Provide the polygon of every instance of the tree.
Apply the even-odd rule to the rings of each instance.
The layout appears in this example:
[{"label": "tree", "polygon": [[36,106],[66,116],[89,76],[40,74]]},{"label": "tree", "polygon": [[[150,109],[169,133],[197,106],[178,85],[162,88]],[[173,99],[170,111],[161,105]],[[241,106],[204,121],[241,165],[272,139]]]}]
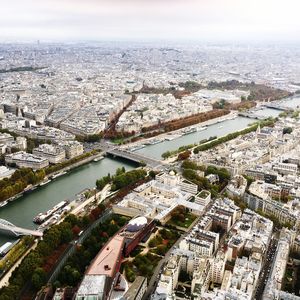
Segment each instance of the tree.
[{"label": "tree", "polygon": [[165,159],[171,156],[171,152],[169,151],[164,152],[162,155],[161,155],[163,159]]},{"label": "tree", "polygon": [[34,287],[38,290],[46,283],[46,272],[41,268],[36,268],[31,278],[31,281]]},{"label": "tree", "polygon": [[91,212],[91,213],[94,217],[95,219],[99,218],[99,217],[101,213],[101,209],[98,207],[94,208]]},{"label": "tree", "polygon": [[283,134],[291,134],[293,130],[291,127],[287,127],[283,128]]},{"label": "tree", "polygon": [[79,219],[73,214],[68,214],[70,215],[66,216],[65,221],[66,222],[70,224],[71,224],[71,226],[77,225],[79,221]]},{"label": "tree", "polygon": [[149,173],[149,176],[154,179],[155,179],[156,175],[156,174],[152,169]]},{"label": "tree", "polygon": [[191,151],[187,150],[181,153],[179,153],[178,158],[179,161],[181,161],[185,160],[189,158],[191,154]]},{"label": "tree", "polygon": [[65,224],[67,225],[62,227],[64,228],[61,228],[61,241],[62,243],[66,243],[70,242],[73,238],[73,232],[72,232],[70,224],[66,223]]}]

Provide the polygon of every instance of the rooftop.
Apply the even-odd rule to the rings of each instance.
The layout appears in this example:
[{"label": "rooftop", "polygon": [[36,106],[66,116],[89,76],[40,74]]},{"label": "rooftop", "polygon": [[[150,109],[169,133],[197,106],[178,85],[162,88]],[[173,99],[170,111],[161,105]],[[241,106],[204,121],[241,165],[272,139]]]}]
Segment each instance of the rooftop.
[{"label": "rooftop", "polygon": [[118,235],[115,235],[103,248],[98,254],[86,272],[86,275],[104,275],[110,277],[114,277],[115,267],[121,258],[121,254],[123,250],[123,246],[125,241],[125,238]]}]

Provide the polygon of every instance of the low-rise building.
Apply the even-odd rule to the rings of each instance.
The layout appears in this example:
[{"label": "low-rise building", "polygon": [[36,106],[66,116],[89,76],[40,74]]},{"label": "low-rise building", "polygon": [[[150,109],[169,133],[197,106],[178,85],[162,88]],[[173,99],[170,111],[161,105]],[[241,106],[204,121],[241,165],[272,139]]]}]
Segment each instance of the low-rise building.
[{"label": "low-rise building", "polygon": [[10,169],[5,166],[0,166],[0,180],[4,178],[7,178],[11,176],[14,172],[14,170],[12,169]]}]

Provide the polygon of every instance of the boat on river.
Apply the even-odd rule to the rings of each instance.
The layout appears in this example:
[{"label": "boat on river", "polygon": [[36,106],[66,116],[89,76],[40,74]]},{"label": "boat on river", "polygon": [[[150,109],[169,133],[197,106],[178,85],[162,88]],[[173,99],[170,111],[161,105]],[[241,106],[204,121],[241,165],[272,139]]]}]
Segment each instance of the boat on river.
[{"label": "boat on river", "polygon": [[197,128],[195,127],[189,127],[191,128],[184,129],[182,130],[182,134],[185,135],[193,133],[197,131]]},{"label": "boat on river", "polygon": [[39,186],[43,186],[51,182],[51,180],[49,179],[45,181],[43,181],[43,182],[39,184]]},{"label": "boat on river", "polygon": [[7,205],[8,201],[4,201],[0,203],[0,207],[5,207],[3,206]]},{"label": "boat on river", "polygon": [[52,178],[53,179],[54,179],[66,174],[68,172],[64,171],[53,175]]},{"label": "boat on river", "polygon": [[100,157],[96,158],[92,161],[97,162],[101,160],[105,158],[102,156]]},{"label": "boat on river", "polygon": [[51,209],[43,213],[39,213],[35,218],[34,216],[33,222],[37,224],[41,224],[48,220],[51,217],[55,214],[61,212],[65,206],[66,207],[69,203],[69,201],[67,200],[63,200],[65,201],[62,201],[56,205]]}]

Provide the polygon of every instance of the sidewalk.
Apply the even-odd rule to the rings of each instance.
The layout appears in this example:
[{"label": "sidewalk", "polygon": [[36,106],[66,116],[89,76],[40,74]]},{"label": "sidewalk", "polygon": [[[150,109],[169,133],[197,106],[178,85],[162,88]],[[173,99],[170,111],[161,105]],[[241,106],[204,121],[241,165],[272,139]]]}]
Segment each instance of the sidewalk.
[{"label": "sidewalk", "polygon": [[86,200],[78,206],[71,211],[70,213],[75,215],[79,213],[82,209],[89,204],[99,198],[98,203],[99,204],[105,199],[108,191],[109,191],[110,187],[110,186],[108,183],[102,190]]}]

